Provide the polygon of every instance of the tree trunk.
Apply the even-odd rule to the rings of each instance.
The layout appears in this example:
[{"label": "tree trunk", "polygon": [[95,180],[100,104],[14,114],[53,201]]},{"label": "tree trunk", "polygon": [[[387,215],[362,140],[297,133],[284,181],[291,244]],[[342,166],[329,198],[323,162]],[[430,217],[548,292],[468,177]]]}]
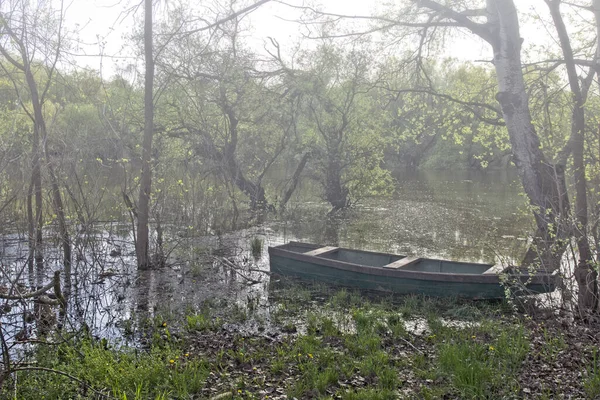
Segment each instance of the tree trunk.
[{"label": "tree trunk", "polygon": [[35,273],[34,266],[34,262],[36,243],[36,232],[35,217],[33,213],[33,206],[34,186],[33,173],[28,190],[26,201],[28,224],[28,245],[29,247],[28,264],[29,281],[31,286],[35,285],[34,284],[34,277]]},{"label": "tree trunk", "polygon": [[154,111],[153,98],[154,70],[153,45],[152,8],[152,0],[145,0],[144,48],[145,54],[145,82],[144,105],[144,132],[142,148],[142,168],[140,182],[140,188],[138,206],[138,215],[136,248],[136,252],[138,269],[146,269],[150,267],[149,246],[149,227],[148,229],[151,190],[151,165]]},{"label": "tree trunk", "polygon": [[253,182],[247,179],[235,161],[230,164],[229,173],[232,180],[239,189],[250,198],[250,207],[252,211],[265,210],[269,208],[264,188],[260,185]]},{"label": "tree trunk", "polygon": [[574,231],[577,242],[579,254],[579,261],[575,271],[575,275],[578,285],[578,303],[580,310],[591,310],[596,308],[598,301],[596,286],[597,275],[593,265],[592,255],[588,238],[588,221],[587,182],[584,158],[585,113],[584,106],[585,100],[577,73],[573,52],[567,30],[560,12],[560,1],[546,0],[558,35],[565,62],[573,103],[571,131],[571,142],[573,157],[574,182],[576,193],[575,203],[576,225]]},{"label": "tree trunk", "polygon": [[63,258],[65,278],[65,293],[69,295],[71,288],[71,268],[72,262],[71,241],[67,226],[63,203],[59,185],[47,148],[47,141],[45,138],[45,151],[52,192],[54,210],[57,216],[59,227],[59,232],[63,249]]},{"label": "tree trunk", "polygon": [[34,129],[32,149],[33,156],[32,163],[32,173],[33,195],[35,207],[34,233],[33,236],[33,251],[36,267],[38,284],[42,284],[43,282],[44,259],[43,252],[43,237],[42,233],[43,225],[43,209],[42,186],[40,150],[40,139],[39,126],[34,122]]},{"label": "tree trunk", "polygon": [[348,189],[342,185],[341,166],[341,161],[336,151],[332,153],[330,155],[329,153],[326,174],[325,191],[327,200],[333,207],[332,212],[348,207],[349,203],[348,194],[349,196]]},{"label": "tree trunk", "polygon": [[280,203],[280,210],[283,211],[287,203],[293,194],[296,188],[299,183],[301,174],[305,167],[311,155],[310,151],[309,153],[305,153],[297,167],[292,177],[291,182],[289,187],[285,193],[283,198]]},{"label": "tree trunk", "polygon": [[243,172],[239,166],[236,159],[236,152],[238,140],[238,133],[237,129],[239,122],[233,109],[227,102],[224,90],[221,87],[223,100],[222,107],[229,120],[229,131],[230,137],[229,141],[225,146],[223,153],[223,159],[230,177],[234,184],[245,194],[250,198],[250,206],[252,211],[265,210],[269,208],[266,198],[264,189],[260,183],[256,184],[245,177]]},{"label": "tree trunk", "polygon": [[[59,232],[63,249],[63,260],[65,271],[66,289],[70,291],[71,261],[71,243],[66,222],[63,203],[57,179],[51,161],[48,156],[47,141],[48,135],[42,108],[42,103],[39,94],[36,81],[30,68],[30,63],[26,61],[25,55],[23,55],[26,81],[30,90],[32,104],[34,112],[34,141],[39,141],[41,135],[44,144],[43,149],[46,155],[48,169],[50,177],[54,210],[56,214],[59,226]],[[38,169],[34,174],[35,179],[34,183],[39,182],[40,188],[39,198],[40,205],[38,209],[39,215],[36,213],[38,220],[37,228],[39,237],[36,241],[41,241],[42,218],[41,217],[41,171],[40,169],[41,153],[42,148],[36,148]],[[38,194],[36,189],[36,208],[38,203]]]},{"label": "tree trunk", "polygon": [[[499,89],[497,96],[509,134],[514,160],[525,191],[530,201],[537,227],[538,236],[535,241],[541,248],[537,249],[543,267],[552,270],[559,268],[560,258],[566,248],[562,240],[569,236],[564,221],[569,208],[568,200],[563,189],[565,185],[561,166],[556,167],[547,162],[541,149],[539,139],[534,128],[529,108],[529,101],[523,77],[520,53],[522,40],[520,36],[518,16],[512,0],[488,0],[488,22],[492,34],[489,40],[494,50],[494,63]],[[525,262],[531,261],[527,256]]]},{"label": "tree trunk", "polygon": [[25,54],[22,54],[24,62],[24,70],[26,81],[30,90],[32,104],[34,111],[34,128],[32,152],[33,152],[33,162],[32,179],[34,188],[35,208],[35,237],[34,244],[38,286],[43,283],[44,261],[42,249],[42,245],[43,237],[42,233],[43,225],[43,208],[41,166],[41,160],[42,156],[40,144],[40,140],[41,136],[45,136],[45,128],[43,116],[36,83]]}]

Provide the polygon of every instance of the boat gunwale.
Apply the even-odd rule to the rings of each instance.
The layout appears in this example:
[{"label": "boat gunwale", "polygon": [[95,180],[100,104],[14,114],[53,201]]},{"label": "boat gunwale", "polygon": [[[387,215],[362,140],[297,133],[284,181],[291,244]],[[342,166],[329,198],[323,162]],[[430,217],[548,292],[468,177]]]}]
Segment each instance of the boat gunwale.
[{"label": "boat gunwale", "polygon": [[[365,265],[353,263],[315,256],[311,256],[285,249],[284,246],[293,245],[301,247],[311,248],[316,245],[299,242],[290,242],[287,244],[272,247],[270,246],[268,250],[270,254],[291,258],[300,261],[313,263],[337,269],[356,272],[360,273],[398,278],[433,281],[445,281],[465,283],[500,284],[500,275],[496,273],[490,274],[449,273],[445,272],[437,272],[415,271]],[[544,273],[538,273],[534,275],[527,275],[521,274],[512,276],[512,278],[518,278],[525,284],[537,284],[548,285],[552,284],[556,285],[556,275]],[[407,257],[399,254],[377,252],[339,247],[338,250],[347,250],[379,255]],[[488,265],[492,268],[493,264],[465,262],[462,264],[479,265]],[[451,262],[458,262],[449,260],[421,258],[421,260],[425,260]]]}]

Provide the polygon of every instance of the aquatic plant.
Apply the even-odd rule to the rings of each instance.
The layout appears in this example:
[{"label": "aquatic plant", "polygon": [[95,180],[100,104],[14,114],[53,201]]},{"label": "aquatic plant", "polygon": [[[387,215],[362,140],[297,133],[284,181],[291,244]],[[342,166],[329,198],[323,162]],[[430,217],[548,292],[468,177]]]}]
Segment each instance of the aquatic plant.
[{"label": "aquatic plant", "polygon": [[254,237],[251,242],[251,252],[254,258],[256,259],[260,258],[260,257],[262,253],[264,242],[264,240],[258,237]]}]

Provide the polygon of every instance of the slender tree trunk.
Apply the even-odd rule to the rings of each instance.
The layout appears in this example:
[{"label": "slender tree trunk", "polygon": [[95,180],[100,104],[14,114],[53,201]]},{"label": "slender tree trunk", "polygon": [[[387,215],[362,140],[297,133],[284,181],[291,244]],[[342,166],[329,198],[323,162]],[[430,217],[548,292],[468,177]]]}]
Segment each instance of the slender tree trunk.
[{"label": "slender tree trunk", "polygon": [[[594,0],[592,5],[594,13],[596,28],[596,55],[600,54],[600,0]],[[598,219],[594,225],[594,236],[596,249],[596,259],[600,260],[600,240]],[[598,272],[597,268],[594,268],[594,273],[595,277],[594,282],[595,285],[594,290],[596,297],[600,297],[600,291],[598,279]],[[597,81],[600,89],[600,68],[598,68],[598,64],[600,64],[600,60],[596,59],[597,66],[596,71]],[[600,158],[600,125],[599,123],[597,132],[599,145],[598,154]],[[596,206],[596,218],[600,213],[600,202]],[[597,312],[600,305],[598,301],[596,301],[594,311]]]},{"label": "slender tree trunk", "polygon": [[[62,40],[62,4],[56,37],[43,39],[56,44],[53,64],[45,72],[47,81],[41,95],[31,65],[38,59],[42,59],[35,41],[28,40],[38,36],[36,21],[40,23],[33,14],[27,15],[24,11],[29,8],[27,1],[23,3],[22,15],[15,20],[6,19],[5,15],[0,14],[0,23],[3,27],[3,34],[8,38],[8,42],[2,43],[14,45],[13,50],[19,54],[21,62],[14,58],[4,45],[0,45],[0,52],[12,66],[23,73],[31,96],[32,115],[23,102],[21,104],[33,122],[32,155],[32,175],[33,197],[35,201],[35,220],[32,224],[33,207],[31,199],[32,195],[30,187],[27,203],[28,210],[30,245],[33,237],[35,258],[38,284],[42,285],[44,277],[44,259],[42,251],[43,206],[42,185],[42,170],[41,163],[45,151],[47,159],[52,188],[53,206],[58,219],[60,233],[64,254],[64,263],[67,280],[70,280],[71,254],[71,245],[66,223],[62,199],[54,169],[48,157],[47,144],[47,129],[43,113],[44,97],[50,87],[60,53]],[[21,25],[18,31],[13,30],[9,21]],[[16,81],[11,77],[15,86]],[[45,23],[45,19],[40,22]]]},{"label": "slender tree trunk", "polygon": [[578,303],[580,310],[591,310],[596,308],[598,301],[596,290],[597,275],[593,265],[592,255],[588,238],[588,215],[587,192],[587,181],[585,167],[584,154],[585,116],[584,104],[585,100],[577,73],[573,52],[567,30],[560,12],[560,1],[554,0],[546,0],[558,35],[565,62],[573,103],[571,134],[571,142],[573,158],[574,181],[576,193],[575,203],[576,225],[574,232],[577,242],[579,254],[579,260],[575,273],[578,286]]},{"label": "slender tree trunk", "polygon": [[144,48],[145,52],[145,83],[144,106],[145,117],[144,120],[144,132],[142,150],[142,166],[138,207],[138,215],[136,249],[138,269],[146,269],[150,267],[149,246],[149,227],[148,229],[151,190],[151,185],[152,181],[151,176],[151,164],[154,114],[153,95],[154,73],[153,42],[153,33],[152,0],[145,0]]},{"label": "slender tree trunk", "polygon": [[45,153],[47,161],[47,166],[50,178],[54,209],[57,216],[59,227],[59,232],[63,249],[63,258],[65,278],[64,292],[68,295],[71,290],[71,272],[72,258],[71,241],[67,226],[62,197],[58,181],[49,154],[47,147],[47,140],[44,140],[45,146]]},{"label": "slender tree trunk", "polygon": [[28,86],[30,88],[34,112],[34,126],[32,150],[33,155],[32,184],[33,182],[35,205],[35,231],[34,248],[37,279],[38,286],[43,284],[44,263],[43,250],[42,246],[43,242],[43,202],[42,189],[41,160],[42,156],[40,144],[40,137],[43,133],[42,123],[43,117],[36,84],[29,64],[25,64],[25,75]]},{"label": "slender tree trunk", "polygon": [[[47,143],[47,129],[43,115],[42,104],[39,94],[36,81],[30,68],[30,63],[25,63],[25,75],[28,86],[30,90],[32,104],[34,112],[34,140],[38,140],[38,147],[36,150],[38,155],[37,160],[38,168],[40,168],[42,148],[39,147],[39,138],[42,137],[44,143],[43,148],[45,152],[48,164],[47,165],[50,177],[52,190],[53,204],[59,225],[59,232],[63,249],[63,261],[65,269],[66,289],[70,291],[71,261],[71,243],[66,222],[63,203],[58,183],[54,169],[48,156]],[[39,207],[40,216],[37,227],[39,236],[38,240],[41,241],[41,231],[42,227],[41,212],[41,207]],[[40,188],[39,201],[41,206],[41,170],[38,170],[36,179],[39,181]],[[36,207],[38,201],[36,188]],[[24,61],[27,58],[23,57]]]},{"label": "slender tree trunk", "polygon": [[59,226],[59,232],[63,249],[63,259],[65,275],[65,291],[68,293],[71,287],[71,266],[72,262],[71,245],[71,241],[67,226],[63,203],[58,181],[48,152],[47,143],[48,139],[46,123],[43,115],[42,104],[37,87],[37,84],[30,69],[29,64],[27,64],[26,77],[30,90],[32,99],[32,105],[34,109],[34,122],[37,127],[38,137],[41,133],[43,140],[43,149],[46,156],[47,166],[50,178],[54,210],[56,214]]},{"label": "slender tree trunk", "polygon": [[34,188],[33,173],[32,175],[28,191],[26,201],[28,224],[28,243],[29,247],[28,264],[29,281],[31,286],[35,285],[34,284],[34,278],[35,272],[34,267],[34,263],[36,240],[36,233],[35,217],[33,213],[33,204]]}]

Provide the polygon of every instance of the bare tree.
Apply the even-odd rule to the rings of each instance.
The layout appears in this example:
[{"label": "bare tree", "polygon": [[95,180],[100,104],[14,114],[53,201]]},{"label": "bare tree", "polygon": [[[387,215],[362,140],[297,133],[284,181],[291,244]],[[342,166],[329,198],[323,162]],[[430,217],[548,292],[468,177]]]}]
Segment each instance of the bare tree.
[{"label": "bare tree", "polygon": [[[45,155],[46,162],[45,166],[49,174],[53,204],[58,222],[63,251],[66,285],[67,291],[70,285],[71,263],[71,245],[59,183],[48,149],[48,130],[44,112],[44,104],[55,76],[57,64],[63,50],[64,33],[62,24],[64,17],[62,2],[59,10],[54,10],[45,3],[33,5],[26,1],[9,2],[9,8],[0,12],[0,28],[5,38],[0,44],[0,51],[4,60],[0,66],[12,81],[23,110],[33,123],[32,148],[32,171],[31,182],[27,200],[29,227],[30,259],[35,258],[39,273],[43,270],[42,236],[43,218],[42,173],[42,161]],[[24,78],[28,97],[24,94],[20,84],[20,77]],[[33,212],[32,199],[35,198],[35,217]]]},{"label": "bare tree", "polygon": [[137,224],[136,250],[138,269],[146,269],[150,267],[149,248],[149,230],[148,226],[150,206],[150,201],[152,177],[152,142],[154,130],[154,101],[153,96],[154,88],[154,66],[153,43],[153,4],[152,0],[144,0],[144,49],[145,71],[144,100],[144,132],[142,146],[142,168],[140,182],[140,188],[137,213],[138,218]]},{"label": "bare tree", "polygon": [[[583,310],[597,309],[598,303],[597,273],[593,267],[593,263],[588,236],[588,215],[587,192],[587,181],[584,158],[585,124],[585,102],[598,65],[590,67],[586,77],[580,80],[571,43],[560,8],[561,0],[544,0],[549,8],[559,41],[563,56],[572,98],[571,136],[566,149],[563,153],[572,152],[573,156],[573,170],[575,186],[575,212],[577,224],[574,230],[579,252],[579,261],[575,275],[579,286],[579,307]],[[600,48],[596,48],[596,57]],[[595,33],[600,35],[600,29]]]},{"label": "bare tree", "polygon": [[[154,91],[154,77],[156,56],[153,44],[154,38],[153,27],[152,0],[144,0],[144,53],[145,67],[144,118],[144,134],[142,148],[142,166],[139,197],[137,208],[137,225],[136,250],[138,269],[145,269],[151,266],[149,251],[149,231],[148,226],[149,220],[152,177],[152,142],[154,131],[154,102],[157,95]],[[199,33],[219,29],[222,24],[253,11],[261,5],[271,0],[260,0],[236,11],[231,6],[227,15],[214,21],[192,29],[184,29],[188,25],[185,19],[173,27],[173,31],[167,34],[157,52],[162,52],[172,40],[179,38],[188,38]],[[196,15],[190,19],[197,22]],[[203,17],[200,21],[207,21]],[[231,124],[234,129],[236,124]]]}]

